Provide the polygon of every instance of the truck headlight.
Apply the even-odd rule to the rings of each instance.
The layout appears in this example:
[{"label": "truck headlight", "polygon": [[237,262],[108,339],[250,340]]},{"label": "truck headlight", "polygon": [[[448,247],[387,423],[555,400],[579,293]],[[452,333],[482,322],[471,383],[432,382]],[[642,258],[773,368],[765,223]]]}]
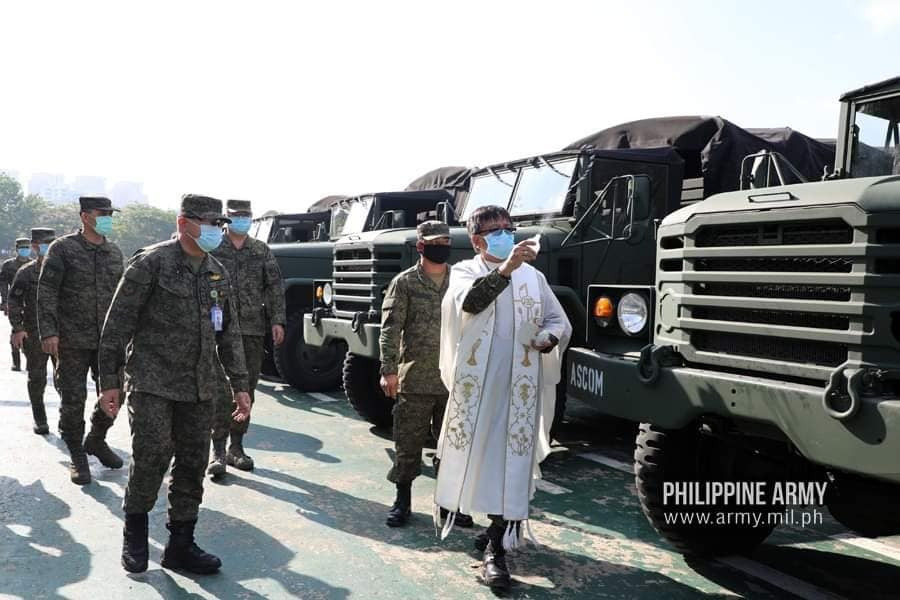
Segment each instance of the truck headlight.
[{"label": "truck headlight", "polygon": [[331,306],[333,299],[333,289],[331,283],[327,283],[323,285],[322,296],[322,300],[326,306]]},{"label": "truck headlight", "polygon": [[619,302],[617,312],[618,322],[622,330],[630,335],[637,335],[645,328],[648,321],[649,310],[647,302],[644,297],[639,294],[631,292],[624,295]]}]

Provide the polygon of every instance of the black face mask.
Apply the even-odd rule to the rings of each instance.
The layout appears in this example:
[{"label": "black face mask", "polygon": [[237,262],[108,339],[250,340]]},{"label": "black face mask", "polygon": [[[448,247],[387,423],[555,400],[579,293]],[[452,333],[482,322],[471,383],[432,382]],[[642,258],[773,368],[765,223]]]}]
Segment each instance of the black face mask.
[{"label": "black face mask", "polygon": [[422,254],[427,260],[440,264],[446,263],[449,258],[451,251],[451,246],[447,245],[430,245],[426,244],[423,249]]}]

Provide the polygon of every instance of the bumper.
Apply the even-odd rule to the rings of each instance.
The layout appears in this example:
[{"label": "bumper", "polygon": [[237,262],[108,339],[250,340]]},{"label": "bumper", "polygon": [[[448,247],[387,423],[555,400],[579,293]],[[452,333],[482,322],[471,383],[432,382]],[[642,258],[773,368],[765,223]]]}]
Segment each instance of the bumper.
[{"label": "bumper", "polygon": [[355,333],[351,328],[351,321],[332,317],[323,318],[314,326],[312,322],[312,316],[308,313],[304,315],[303,330],[305,343],[317,346],[323,346],[334,340],[342,340],[348,344],[348,352],[374,359],[380,359],[379,343],[380,324],[376,323],[363,324]]},{"label": "bumper", "polygon": [[683,427],[701,415],[716,415],[737,420],[767,423],[779,428],[809,461],[837,469],[900,483],[900,399],[864,398],[857,414],[845,422],[830,417],[822,407],[823,388],[694,368],[666,368],[654,385],[644,385],[637,377],[637,358],[601,354],[582,348],[571,348],[568,354],[567,395],[585,402],[607,414],[638,422],[649,422],[664,428],[675,429]]}]

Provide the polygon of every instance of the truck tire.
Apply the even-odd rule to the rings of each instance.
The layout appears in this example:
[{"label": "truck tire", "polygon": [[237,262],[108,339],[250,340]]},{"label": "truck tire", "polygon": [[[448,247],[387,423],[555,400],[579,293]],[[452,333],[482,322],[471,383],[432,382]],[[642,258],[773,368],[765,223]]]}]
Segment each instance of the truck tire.
[{"label": "truck tire", "polygon": [[900,534],[900,517],[896,509],[900,500],[900,490],[897,486],[858,476],[845,473],[835,473],[833,481],[827,486],[826,503],[829,511],[836,520],[849,529],[862,536],[872,538]]},{"label": "truck tire", "polygon": [[347,352],[343,366],[343,384],[348,401],[362,418],[378,427],[389,428],[392,424],[392,414],[393,400],[385,396],[380,387],[379,361]]},{"label": "truck tire", "polygon": [[346,346],[341,342],[334,342],[322,348],[305,344],[303,336],[303,311],[296,311],[288,317],[285,329],[285,338],[283,344],[275,349],[273,356],[278,372],[284,380],[297,390],[309,392],[330,391],[339,389],[341,381],[341,362]]},{"label": "truck tire", "polygon": [[[717,462],[705,452],[700,432],[690,427],[676,431],[664,430],[642,422],[636,440],[635,459],[635,482],[642,510],[656,531],[681,553],[688,555],[711,556],[748,553],[762,543],[774,529],[774,525],[766,524],[755,527],[748,525],[685,524],[679,521],[680,515],[695,514],[688,506],[663,505],[664,482],[688,482],[721,481],[733,479],[726,469],[708,468]],[[702,512],[717,513],[752,510],[745,506],[719,505],[704,508]],[[763,506],[762,512],[769,512]]]}]

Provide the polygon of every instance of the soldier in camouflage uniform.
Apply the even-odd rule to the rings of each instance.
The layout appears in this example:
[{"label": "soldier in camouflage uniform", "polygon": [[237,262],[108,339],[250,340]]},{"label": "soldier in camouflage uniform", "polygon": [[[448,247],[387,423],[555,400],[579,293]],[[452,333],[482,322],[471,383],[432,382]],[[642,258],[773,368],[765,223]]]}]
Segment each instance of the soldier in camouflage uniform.
[{"label": "soldier in camouflage uniform", "polygon": [[49,431],[43,397],[47,378],[47,362],[50,356],[43,352],[37,326],[37,302],[38,280],[41,266],[49,245],[55,238],[55,230],[46,228],[32,228],[31,233],[31,245],[30,249],[37,258],[23,266],[15,276],[8,298],[8,315],[13,333],[12,341],[14,349],[24,349],[28,379],[27,387],[33,414],[33,432],[45,436]]},{"label": "soldier in camouflage uniform", "polygon": [[[203,574],[216,572],[222,564],[218,558],[200,549],[194,542],[194,530],[203,493],[203,480],[209,451],[210,431],[220,383],[219,370],[224,364],[238,408],[233,415],[237,421],[249,417],[250,403],[238,315],[227,271],[209,252],[221,242],[222,201],[202,196],[184,195],[177,221],[179,237],[144,248],[131,259],[110,306],[100,342],[100,364],[101,406],[112,417],[120,410],[122,387],[128,394],[128,411],[132,440],[132,459],[123,507],[125,514],[122,566],[130,572],[146,571],[148,560],[148,512],[153,508],[164,476],[174,456],[168,491],[169,540],[162,555],[161,566]],[[124,362],[124,381],[118,374]]]},{"label": "soldier in camouflage uniform", "polygon": [[82,229],[78,232],[60,237],[51,244],[42,265],[38,287],[38,327],[44,351],[58,359],[55,383],[61,398],[59,431],[71,454],[70,478],[75,484],[84,485],[92,481],[86,454],[95,455],[106,468],[120,468],[124,461],[109,448],[105,440],[107,431],[114,421],[102,412],[98,403],[92,412],[90,433],[84,437],[84,414],[87,392],[85,384],[89,369],[96,380],[98,343],[105,316],[123,269],[123,257],[120,249],[106,238],[111,228],[113,208],[109,199],[102,197],[81,197],[80,202]]},{"label": "soldier in camouflage uniform", "polygon": [[[280,345],[284,338],[285,311],[284,292],[280,270],[274,257],[266,243],[248,236],[252,218],[251,202],[241,200],[228,200],[226,204],[227,215],[231,220],[221,245],[211,254],[225,266],[231,278],[231,284],[236,293],[235,300],[240,319],[246,365],[249,376],[249,389],[252,403],[263,359],[264,343],[267,328],[271,331],[274,345]],[[238,423],[231,419],[233,408],[228,386],[223,377],[222,391],[212,432],[213,458],[207,471],[216,478],[225,474],[227,464],[246,471],[253,470],[253,460],[245,454],[242,442],[249,426],[249,419]],[[226,455],[225,447],[230,433],[231,441]]]},{"label": "soldier in camouflage uniform", "polygon": [[[18,238],[15,243],[16,256],[6,260],[0,266],[0,308],[3,312],[8,314],[8,301],[10,288],[16,274],[21,268],[32,260],[31,253],[31,243],[29,238]],[[19,349],[12,343],[12,371],[21,371],[21,362]]]},{"label": "soldier in camouflage uniform", "polygon": [[[386,478],[397,486],[397,496],[385,523],[392,528],[406,525],[411,515],[411,483],[421,472],[422,450],[430,432],[437,438],[442,422],[448,393],[440,378],[438,363],[440,339],[441,303],[449,282],[447,261],[451,252],[448,224],[438,221],[426,221],[417,227],[417,250],[421,256],[418,263],[394,277],[387,291],[382,306],[382,322],[379,342],[381,355],[381,386],[388,397],[397,399],[393,411],[393,435],[395,443],[395,461]],[[471,526],[471,516],[458,514],[455,522],[461,526]]]}]

